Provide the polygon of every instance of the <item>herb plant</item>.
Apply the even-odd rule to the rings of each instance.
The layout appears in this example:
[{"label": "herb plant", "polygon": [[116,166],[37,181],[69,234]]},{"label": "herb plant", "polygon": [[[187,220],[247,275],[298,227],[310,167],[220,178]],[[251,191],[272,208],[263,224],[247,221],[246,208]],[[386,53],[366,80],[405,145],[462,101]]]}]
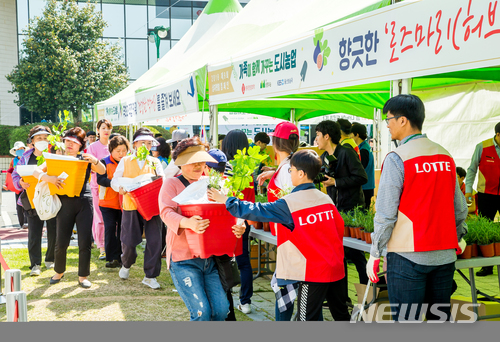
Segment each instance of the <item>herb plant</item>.
[{"label": "herb plant", "polygon": [[259,146],[248,147],[248,154],[246,148],[242,150],[237,150],[237,153],[230,162],[233,167],[232,176],[226,181],[225,186],[228,190],[228,195],[242,199],[243,197],[242,191],[248,188],[253,188],[250,184],[253,180],[252,174],[258,166],[268,155],[261,155]]},{"label": "herb plant", "polygon": [[[56,147],[54,148],[57,150],[61,149],[64,150],[66,145],[61,141],[61,137],[66,129],[69,122],[70,117],[68,112],[65,112],[64,121],[59,113],[59,118],[62,122],[56,126],[54,124],[52,127],[52,132],[54,133],[48,136],[49,144]],[[45,162],[45,159],[42,154],[36,158],[37,160],[37,166],[39,166]],[[46,150],[41,152],[48,152],[48,147]]]}]

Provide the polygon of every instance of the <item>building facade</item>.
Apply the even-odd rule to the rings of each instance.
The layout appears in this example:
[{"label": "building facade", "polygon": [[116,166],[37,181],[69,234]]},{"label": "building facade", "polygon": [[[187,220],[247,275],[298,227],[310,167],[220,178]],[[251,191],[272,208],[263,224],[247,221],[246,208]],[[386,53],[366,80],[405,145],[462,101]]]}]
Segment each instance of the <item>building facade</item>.
[{"label": "building facade", "polygon": [[[148,42],[148,32],[156,26],[171,27],[167,37],[163,38],[160,45],[160,58],[168,52],[183,36],[202,12],[208,1],[170,0],[90,0],[91,5],[101,12],[108,25],[104,30],[103,39],[120,44],[122,48],[122,57],[129,71],[131,82],[137,79],[157,62],[156,44]],[[23,108],[19,108],[14,102],[15,96],[9,93],[11,86],[5,77],[13,69],[22,53],[22,43],[26,36],[23,31],[34,18],[42,14],[46,4],[46,0],[0,0],[0,124],[9,125],[19,125],[42,120],[36,113],[32,113]],[[88,1],[78,1],[79,6],[86,6]],[[242,6],[250,0],[242,0]]]}]

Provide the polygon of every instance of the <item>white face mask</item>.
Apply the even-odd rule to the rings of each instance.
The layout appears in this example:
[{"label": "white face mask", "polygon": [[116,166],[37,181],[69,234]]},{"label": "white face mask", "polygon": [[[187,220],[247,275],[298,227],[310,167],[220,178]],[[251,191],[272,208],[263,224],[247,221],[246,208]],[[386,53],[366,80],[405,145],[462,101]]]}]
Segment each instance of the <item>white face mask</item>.
[{"label": "white face mask", "polygon": [[46,141],[39,141],[34,144],[34,145],[36,149],[40,151],[44,151],[48,149],[48,147],[49,143]]}]

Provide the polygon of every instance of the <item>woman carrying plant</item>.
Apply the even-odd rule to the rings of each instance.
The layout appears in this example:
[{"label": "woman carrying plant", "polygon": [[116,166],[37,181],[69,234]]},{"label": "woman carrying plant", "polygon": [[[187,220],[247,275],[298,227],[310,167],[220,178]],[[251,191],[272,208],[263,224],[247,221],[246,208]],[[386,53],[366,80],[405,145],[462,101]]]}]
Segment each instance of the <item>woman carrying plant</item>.
[{"label": "woman carrying plant", "polygon": [[[190,229],[198,234],[204,234],[210,222],[197,215],[190,217],[182,217],[180,207],[172,199],[178,195],[190,184],[198,181],[203,174],[206,162],[218,162],[207,153],[208,145],[203,143],[197,138],[188,138],[181,141],[173,152],[173,158],[175,165],[180,166],[182,173],[179,177],[166,178],[160,191],[159,205],[161,218],[169,231],[167,235],[167,255],[166,262],[175,286],[177,290],[190,312],[190,320],[195,321],[224,321],[228,313],[229,303],[221,283],[213,256],[205,259],[193,256],[189,248],[185,230]],[[239,237],[243,231],[236,231],[233,225],[233,232]]]},{"label": "woman carrying plant", "polygon": [[[97,178],[94,172],[91,178],[91,186],[94,214],[92,228],[93,238],[97,246],[100,250],[99,260],[106,260],[105,247],[105,229],[102,214],[99,207],[99,187],[97,183]],[[108,148],[109,139],[112,129],[112,125],[110,121],[106,119],[102,119],[97,122],[97,134],[98,140],[94,142],[88,147],[86,152],[100,160],[110,155]]]},{"label": "woman carrying plant", "polygon": [[[42,250],[42,237],[44,222],[39,217],[35,209],[30,206],[25,209],[27,215],[27,219],[29,227],[28,234],[28,249],[30,260],[31,276],[38,276],[41,272]],[[35,147],[29,150],[22,156],[17,165],[37,165],[37,157],[42,156],[42,152],[47,150],[48,146],[48,136],[52,133],[49,127],[38,125],[30,129],[29,136]],[[45,266],[48,270],[54,267],[54,254],[56,239],[56,217],[47,221],[47,250],[45,256]],[[16,169],[12,174],[13,178],[13,183],[17,190],[25,190],[30,187],[30,184],[23,181]],[[19,200],[17,202],[18,205],[22,205],[22,198],[27,197],[27,193],[21,193]]]},{"label": "woman carrying plant", "polygon": [[[298,128],[292,123],[284,121],[277,125],[275,131],[269,134],[272,138],[272,145],[279,164],[277,171],[268,171],[264,172],[258,176],[259,186],[263,184],[265,180],[271,178],[268,187],[268,202],[274,202],[282,196],[279,195],[290,191],[293,187],[290,171],[290,159],[293,153],[297,151],[299,143]],[[298,287],[298,282],[291,280],[277,279],[275,270],[271,284],[277,298],[275,308],[275,321],[290,321],[293,313],[293,299],[286,302],[280,299],[290,298],[290,293],[295,292]],[[287,229],[277,224],[278,235],[281,229]]]},{"label": "woman carrying plant", "polygon": [[161,269],[161,229],[162,225],[159,215],[152,217],[149,221],[145,220],[138,211],[129,194],[120,185],[117,178],[121,177],[132,178],[147,174],[151,174],[155,176],[163,177],[164,175],[160,162],[155,158],[149,155],[152,146],[157,146],[158,142],[154,139],[153,134],[149,129],[144,127],[138,129],[133,136],[133,147],[135,151],[133,154],[122,158],[117,167],[114,173],[113,179],[110,184],[113,190],[123,195],[121,235],[122,251],[121,260],[122,266],[119,272],[119,277],[125,280],[129,278],[130,268],[136,261],[137,255],[136,248],[142,241],[143,231],[147,241],[144,256],[144,263],[143,267],[145,276],[141,282],[153,289],[159,289],[160,285],[155,278],[159,276]]},{"label": "woman carrying plant", "polygon": [[105,173],[101,175],[97,175],[97,183],[99,186],[99,209],[102,214],[105,230],[105,252],[107,261],[106,268],[116,268],[121,267],[121,253],[122,253],[120,236],[121,232],[122,213],[121,208],[119,194],[111,188],[111,181],[119,162],[127,155],[129,148],[129,143],[127,139],[121,135],[115,137],[109,141],[109,149],[110,155],[101,160],[106,169]]},{"label": "woman carrying plant", "polygon": [[[250,227],[247,222],[245,223],[246,227],[245,233],[243,235],[243,253],[236,257],[241,279],[240,302],[238,309],[244,313],[247,314],[252,312],[251,305],[251,298],[253,294],[253,275],[248,247]],[[228,162],[232,161],[238,150],[246,149],[248,152],[249,144],[248,139],[245,133],[242,130],[236,129],[229,132],[223,140],[221,148],[222,152],[226,155]],[[255,193],[253,188],[248,188],[242,192],[244,201],[255,202]],[[250,185],[253,187],[253,181]]]},{"label": "woman carrying plant", "polygon": [[[50,280],[50,285],[59,283],[63,276],[66,269],[66,256],[74,225],[76,224],[78,236],[79,258],[78,277],[79,275],[79,285],[85,288],[91,288],[91,283],[87,278],[90,274],[91,243],[92,237],[92,216],[93,216],[91,192],[88,180],[89,180],[91,171],[101,174],[105,172],[105,166],[95,157],[86,153],[80,154],[85,145],[85,131],[78,126],[67,131],[62,138],[65,146],[65,155],[88,161],[89,163],[86,170],[85,179],[79,195],[74,197],[70,197],[66,195],[58,195],[62,205],[56,217],[57,227],[57,234],[55,248],[55,262],[54,269],[56,273]],[[58,189],[62,189],[65,184],[64,179],[57,176],[51,176],[47,175],[47,166],[45,162],[39,168],[35,170],[34,175],[36,179],[41,175],[41,180],[54,184]],[[76,176],[70,174],[68,177]]]}]

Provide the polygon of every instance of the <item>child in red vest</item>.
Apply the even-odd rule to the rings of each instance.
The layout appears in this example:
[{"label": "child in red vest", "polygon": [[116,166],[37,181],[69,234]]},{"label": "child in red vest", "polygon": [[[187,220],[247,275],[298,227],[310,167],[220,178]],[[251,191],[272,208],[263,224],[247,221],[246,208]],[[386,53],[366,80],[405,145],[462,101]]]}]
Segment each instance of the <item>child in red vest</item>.
[{"label": "child in red vest", "polygon": [[307,321],[320,319],[322,304],[325,299],[328,303],[331,314],[336,321],[350,319],[347,309],[345,294],[341,280],[345,277],[343,262],[343,235],[344,223],[330,197],[315,188],[313,181],[319,173],[322,164],[316,152],[312,150],[302,150],[293,154],[290,163],[290,171],[292,182],[295,187],[292,193],[272,203],[253,203],[241,201],[234,197],[228,198],[216,190],[212,189],[208,191],[209,198],[221,203],[225,203],[228,211],[235,217],[264,222],[269,221],[280,223],[288,229],[278,234],[277,264],[277,271],[276,275],[278,279],[299,281],[298,298],[298,320]]}]

